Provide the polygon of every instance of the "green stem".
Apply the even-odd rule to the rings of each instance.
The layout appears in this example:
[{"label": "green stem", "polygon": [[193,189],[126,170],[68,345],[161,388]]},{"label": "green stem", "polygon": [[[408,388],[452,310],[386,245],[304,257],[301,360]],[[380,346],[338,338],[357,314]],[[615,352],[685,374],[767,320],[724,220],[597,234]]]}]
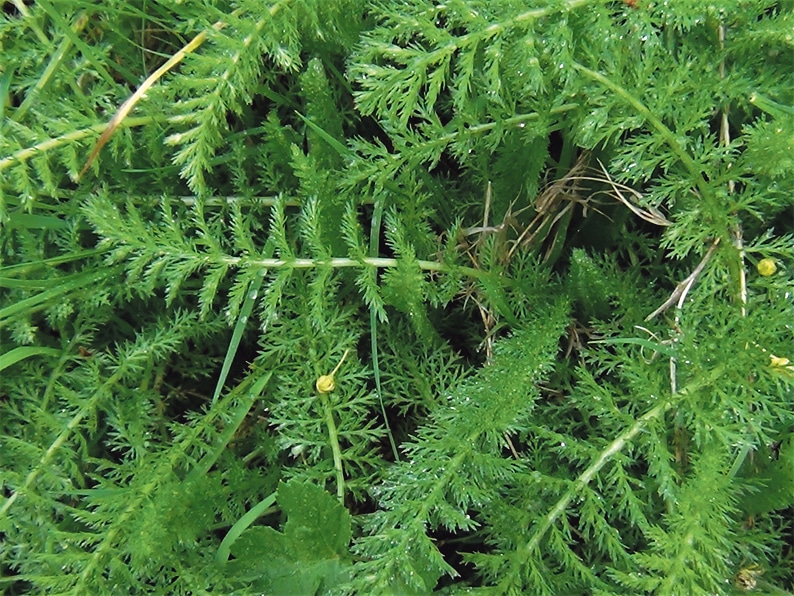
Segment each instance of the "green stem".
[{"label": "green stem", "polygon": [[794,106],[789,106],[776,102],[765,96],[757,92],[753,92],[749,98],[750,103],[754,105],[766,113],[777,118],[785,117],[794,115]]},{"label": "green stem", "polygon": [[[420,147],[438,145],[445,145],[453,141],[461,132],[472,133],[476,134],[489,131],[494,129],[498,126],[511,127],[521,127],[528,122],[540,119],[541,114],[537,112],[526,113],[501,120],[497,122],[491,122],[470,126],[433,139],[429,139]],[[579,108],[579,104],[575,103],[569,103],[550,108],[547,115],[559,115]]]},{"label": "green stem", "polygon": [[[301,258],[291,258],[287,259],[271,258],[252,259],[245,257],[236,257],[226,256],[221,260],[231,267],[256,266],[268,269],[290,268],[295,269],[308,269],[318,267],[345,268],[359,267],[363,264],[379,268],[397,267],[398,263],[397,258],[369,257],[358,259],[343,257],[338,257],[327,259]],[[481,279],[497,278],[485,271],[469,267],[451,267],[443,262],[422,260],[417,260],[416,263],[421,270],[439,272],[449,272],[456,271],[464,275]],[[501,282],[510,285],[510,280],[502,277],[498,277]]]},{"label": "green stem", "polygon": [[[693,381],[680,391],[652,408],[636,420],[633,425],[620,434],[606,449],[602,451],[572,484],[551,510],[542,520],[534,530],[530,539],[524,546],[518,549],[518,560],[523,561],[529,560],[545,535],[552,526],[565,511],[575,496],[579,494],[605,465],[642,431],[646,428],[651,421],[664,415],[675,403],[679,399],[686,399],[690,395],[704,387],[708,387],[725,372],[723,367],[717,367],[707,375]],[[505,586],[516,585],[517,577],[520,572],[520,566],[514,566],[501,583]]]},{"label": "green stem", "polygon": [[[621,451],[627,443],[643,430],[650,421],[664,414],[671,405],[671,401],[664,401],[647,412],[643,416],[636,420],[634,424],[615,439],[591,464],[575,481],[533,531],[531,539],[520,549],[518,560],[527,561],[532,557],[533,553],[539,546],[542,539],[559,517],[563,514],[574,497],[584,488],[612,457]],[[501,582],[503,586],[517,585],[517,575],[520,571],[520,566],[514,566]]]},{"label": "green stem", "polygon": [[340,502],[344,505],[345,482],[342,461],[342,456],[338,438],[338,433],[333,416],[333,409],[326,393],[319,393],[319,397],[323,410],[329,435],[329,441],[332,451],[337,482],[337,496]]},{"label": "green stem", "polygon": [[591,70],[584,66],[574,62],[572,67],[598,82],[624,100],[646,119],[667,143],[675,154],[688,170],[703,198],[713,199],[712,192],[705,180],[700,169],[692,158],[681,145],[673,131],[666,126],[657,116],[636,97],[622,87],[599,72]]},{"label": "green stem", "polygon": [[538,546],[541,539],[552,525],[566,509],[572,498],[583,489],[613,456],[620,452],[650,421],[662,415],[672,405],[668,400],[656,406],[637,419],[634,424],[615,439],[591,464],[574,482],[572,486],[547,515],[523,550],[529,555]]},{"label": "green stem", "polygon": [[[0,160],[0,172],[18,162],[23,162],[37,155],[70,143],[81,140],[87,137],[100,134],[107,128],[107,122],[75,131],[58,137],[52,138],[17,152],[10,156]],[[152,123],[165,122],[174,119],[160,115],[161,116],[148,116],[133,118],[126,118],[119,124],[119,128],[129,128],[148,125]]]}]

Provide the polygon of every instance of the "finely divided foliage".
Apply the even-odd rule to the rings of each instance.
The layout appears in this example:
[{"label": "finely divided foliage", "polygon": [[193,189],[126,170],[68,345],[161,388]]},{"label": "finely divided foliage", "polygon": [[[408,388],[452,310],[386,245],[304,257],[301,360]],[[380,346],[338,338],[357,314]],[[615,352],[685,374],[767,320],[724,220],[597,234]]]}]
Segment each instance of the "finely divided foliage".
[{"label": "finely divided foliage", "polygon": [[306,0],[80,3],[4,2],[0,25],[0,589],[8,594],[170,593],[405,594],[484,589],[501,594],[781,594],[794,589],[794,339],[793,334],[794,184],[793,0],[409,0]]}]

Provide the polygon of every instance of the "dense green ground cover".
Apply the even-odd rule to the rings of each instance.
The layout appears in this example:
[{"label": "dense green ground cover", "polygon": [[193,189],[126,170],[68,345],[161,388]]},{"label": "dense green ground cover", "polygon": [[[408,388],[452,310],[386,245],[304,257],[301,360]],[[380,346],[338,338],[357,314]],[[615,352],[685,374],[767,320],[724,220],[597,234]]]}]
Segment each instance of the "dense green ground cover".
[{"label": "dense green ground cover", "polygon": [[502,594],[782,594],[794,588],[794,283],[794,3],[790,0],[359,0],[12,1],[3,3],[0,40],[0,590],[10,594],[265,594],[489,592]]}]

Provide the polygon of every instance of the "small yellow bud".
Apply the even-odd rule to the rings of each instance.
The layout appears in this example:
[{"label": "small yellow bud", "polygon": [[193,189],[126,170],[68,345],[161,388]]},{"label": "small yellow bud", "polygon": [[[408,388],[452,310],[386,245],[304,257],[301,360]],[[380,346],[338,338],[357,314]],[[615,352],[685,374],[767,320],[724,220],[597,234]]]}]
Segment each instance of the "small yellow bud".
[{"label": "small yellow bud", "polygon": [[757,267],[758,273],[762,276],[767,277],[772,275],[776,272],[777,268],[776,264],[774,259],[770,258],[764,258],[758,262]]},{"label": "small yellow bud", "polygon": [[349,352],[348,348],[344,353],[340,361],[330,374],[320,376],[316,381],[315,386],[317,391],[322,394],[328,393],[334,390],[335,386],[334,376],[342,365]]},{"label": "small yellow bud", "polygon": [[335,387],[335,383],[333,375],[321,375],[317,380],[315,385],[318,392],[321,393],[328,393],[332,391]]},{"label": "small yellow bud", "polygon": [[778,357],[773,355],[769,355],[771,360],[770,365],[774,367],[787,367],[790,363],[790,359],[783,357]]}]

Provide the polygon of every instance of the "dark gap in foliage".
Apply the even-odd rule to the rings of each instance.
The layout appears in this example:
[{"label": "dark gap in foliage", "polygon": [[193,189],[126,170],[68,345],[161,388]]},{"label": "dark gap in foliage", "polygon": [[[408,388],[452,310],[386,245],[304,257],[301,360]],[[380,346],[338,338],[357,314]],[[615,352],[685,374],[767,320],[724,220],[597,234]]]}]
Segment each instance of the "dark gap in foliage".
[{"label": "dark gap in foliage", "polygon": [[[5,1],[2,6],[3,12],[8,18],[18,18],[21,14],[14,2]],[[34,0],[25,0],[21,2],[25,6],[30,7],[34,4]]]},{"label": "dark gap in foliage", "polygon": [[456,584],[460,584],[461,580],[465,584],[478,585],[476,567],[472,564],[463,560],[465,556],[472,552],[480,553],[492,550],[475,541],[479,538],[476,531],[465,534],[449,532],[440,527],[433,535],[435,543],[447,562],[456,570],[459,576],[455,578],[448,576],[443,577],[436,587],[436,590],[455,589]]}]

